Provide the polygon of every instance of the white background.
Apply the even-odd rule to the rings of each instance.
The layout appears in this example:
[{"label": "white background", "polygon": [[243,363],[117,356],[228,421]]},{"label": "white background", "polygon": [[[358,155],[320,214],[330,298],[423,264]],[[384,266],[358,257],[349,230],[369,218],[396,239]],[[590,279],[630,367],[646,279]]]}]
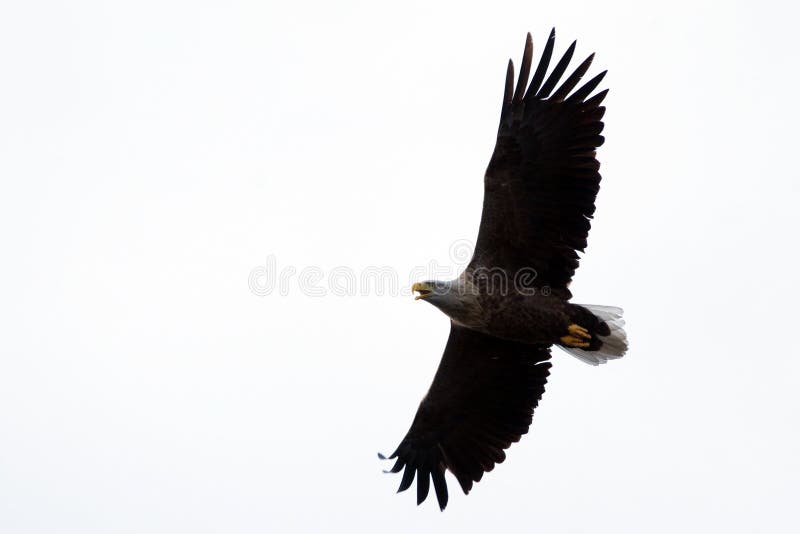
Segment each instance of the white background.
[{"label": "white background", "polygon": [[[186,2],[7,2],[0,11],[0,527],[3,533],[348,532],[491,532],[506,528],[539,532],[796,532],[800,465],[798,317],[798,127],[797,14],[784,2],[530,2],[455,4],[348,2]],[[557,53],[579,38],[576,60],[597,51],[593,73],[609,68],[602,188],[589,248],[572,287],[576,301],[624,306],[632,349],[623,360],[595,369],[554,350],[554,370],[530,432],[466,498],[450,478],[451,504],[440,514],[433,497],[417,509],[412,492],[394,495],[400,476],[382,475],[376,451],[391,452],[403,436],[436,368],[449,329],[446,317],[407,294],[413,268],[435,262],[452,268],[451,244],[476,237],[482,194],[482,175],[492,151],[507,57],[520,58],[526,30],[533,33],[537,55],[552,25],[557,27]],[[391,267],[405,292],[309,296],[292,280],[286,295],[255,296],[247,277],[272,254],[279,269]]]}]

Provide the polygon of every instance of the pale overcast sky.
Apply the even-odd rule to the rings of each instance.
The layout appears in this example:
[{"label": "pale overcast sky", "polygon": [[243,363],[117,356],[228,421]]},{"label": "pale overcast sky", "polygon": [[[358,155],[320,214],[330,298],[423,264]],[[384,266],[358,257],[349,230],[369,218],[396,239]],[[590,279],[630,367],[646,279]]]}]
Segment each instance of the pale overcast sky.
[{"label": "pale overcast sky", "polygon": [[[157,2],[16,2],[0,7],[0,514],[0,532],[10,533],[494,532],[504,530],[553,533],[798,532],[800,353],[797,348],[798,254],[798,15],[788,2],[571,2],[393,3],[359,2]],[[484,170],[493,147],[507,58],[519,63],[526,31],[532,31],[537,56],[553,25],[558,53],[577,38],[576,60],[597,52],[590,75],[607,68],[606,144],[599,150],[603,177],[589,248],[572,286],[575,301],[624,306],[632,349],[624,359],[594,369],[555,349],[551,377],[529,433],[465,498],[450,477],[450,507],[442,514],[432,498],[417,508],[412,492],[394,495],[400,477],[385,474],[375,452],[391,453],[405,433],[437,366],[449,328],[445,315],[407,295],[409,285],[435,269],[456,272],[478,229]],[[376,288],[364,278],[389,272],[396,278]],[[284,275],[285,287],[269,287],[269,273]]]}]

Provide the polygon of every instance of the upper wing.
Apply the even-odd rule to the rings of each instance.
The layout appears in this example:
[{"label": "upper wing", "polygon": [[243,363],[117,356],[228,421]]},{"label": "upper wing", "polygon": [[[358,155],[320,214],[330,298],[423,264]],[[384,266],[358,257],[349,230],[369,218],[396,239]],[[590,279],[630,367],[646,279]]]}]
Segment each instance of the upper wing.
[{"label": "upper wing", "polygon": [[585,250],[596,195],[600,184],[599,164],[595,157],[595,149],[603,143],[602,131],[605,108],[600,105],[606,95],[607,89],[586,100],[605,75],[605,70],[569,96],[591,64],[592,54],[556,89],[573,55],[574,41],[545,81],[545,76],[553,50],[555,34],[553,29],[529,87],[525,88],[531,68],[532,42],[528,33],[519,79],[514,90],[514,64],[509,60],[505,91],[496,146],[486,172],[482,219],[472,266],[502,267],[508,270],[533,267],[537,273],[535,285],[539,287],[547,285],[569,298],[567,287],[578,265],[577,251]]},{"label": "upper wing", "polygon": [[455,475],[464,492],[468,493],[474,482],[480,481],[483,474],[505,459],[504,450],[528,431],[534,409],[543,394],[550,366],[549,347],[538,347],[504,340],[451,324],[451,332],[440,364],[428,393],[421,402],[410,430],[390,458],[398,458],[390,472],[398,472],[405,467],[399,491],[407,490],[417,474],[417,504],[425,501],[432,477],[440,509],[446,508],[448,496],[444,473],[447,468]]}]

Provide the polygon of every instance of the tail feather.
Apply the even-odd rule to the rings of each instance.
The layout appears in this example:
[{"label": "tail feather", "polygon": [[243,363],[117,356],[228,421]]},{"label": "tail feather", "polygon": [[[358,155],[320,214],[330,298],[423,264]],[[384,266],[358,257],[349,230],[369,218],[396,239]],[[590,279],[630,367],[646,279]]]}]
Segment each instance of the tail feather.
[{"label": "tail feather", "polygon": [[586,350],[569,347],[561,347],[569,354],[590,365],[597,365],[605,363],[609,360],[620,358],[625,354],[628,348],[627,336],[624,328],[623,310],[617,307],[597,305],[580,305],[590,311],[601,321],[607,324],[610,332],[608,335],[596,335],[602,344],[597,350]]}]

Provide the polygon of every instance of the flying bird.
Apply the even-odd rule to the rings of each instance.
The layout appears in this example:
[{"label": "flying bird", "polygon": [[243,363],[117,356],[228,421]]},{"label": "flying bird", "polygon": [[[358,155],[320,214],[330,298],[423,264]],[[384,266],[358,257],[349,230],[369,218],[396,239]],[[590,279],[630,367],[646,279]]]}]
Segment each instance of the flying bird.
[{"label": "flying bird", "polygon": [[398,492],[410,488],[416,476],[418,505],[428,497],[431,481],[441,510],[449,503],[445,472],[450,470],[466,495],[484,474],[505,460],[507,448],[529,430],[533,413],[543,393],[550,369],[550,348],[555,345],[592,366],[623,356],[628,348],[621,308],[574,304],[568,287],[579,263],[578,251],[584,252],[601,178],[595,149],[602,144],[605,89],[591,96],[606,74],[604,70],[574,91],[593,61],[593,53],[561,83],[576,48],[574,41],[547,75],[556,36],[552,30],[530,83],[533,49],[531,34],[527,35],[519,76],[515,82],[513,61],[509,60],[495,149],[485,172],[483,210],[474,256],[462,274],[453,281],[424,281],[413,285],[416,297],[441,309],[451,320],[450,335],[433,382],[420,404],[409,431],[390,458],[396,460],[389,472],[403,472]]}]

